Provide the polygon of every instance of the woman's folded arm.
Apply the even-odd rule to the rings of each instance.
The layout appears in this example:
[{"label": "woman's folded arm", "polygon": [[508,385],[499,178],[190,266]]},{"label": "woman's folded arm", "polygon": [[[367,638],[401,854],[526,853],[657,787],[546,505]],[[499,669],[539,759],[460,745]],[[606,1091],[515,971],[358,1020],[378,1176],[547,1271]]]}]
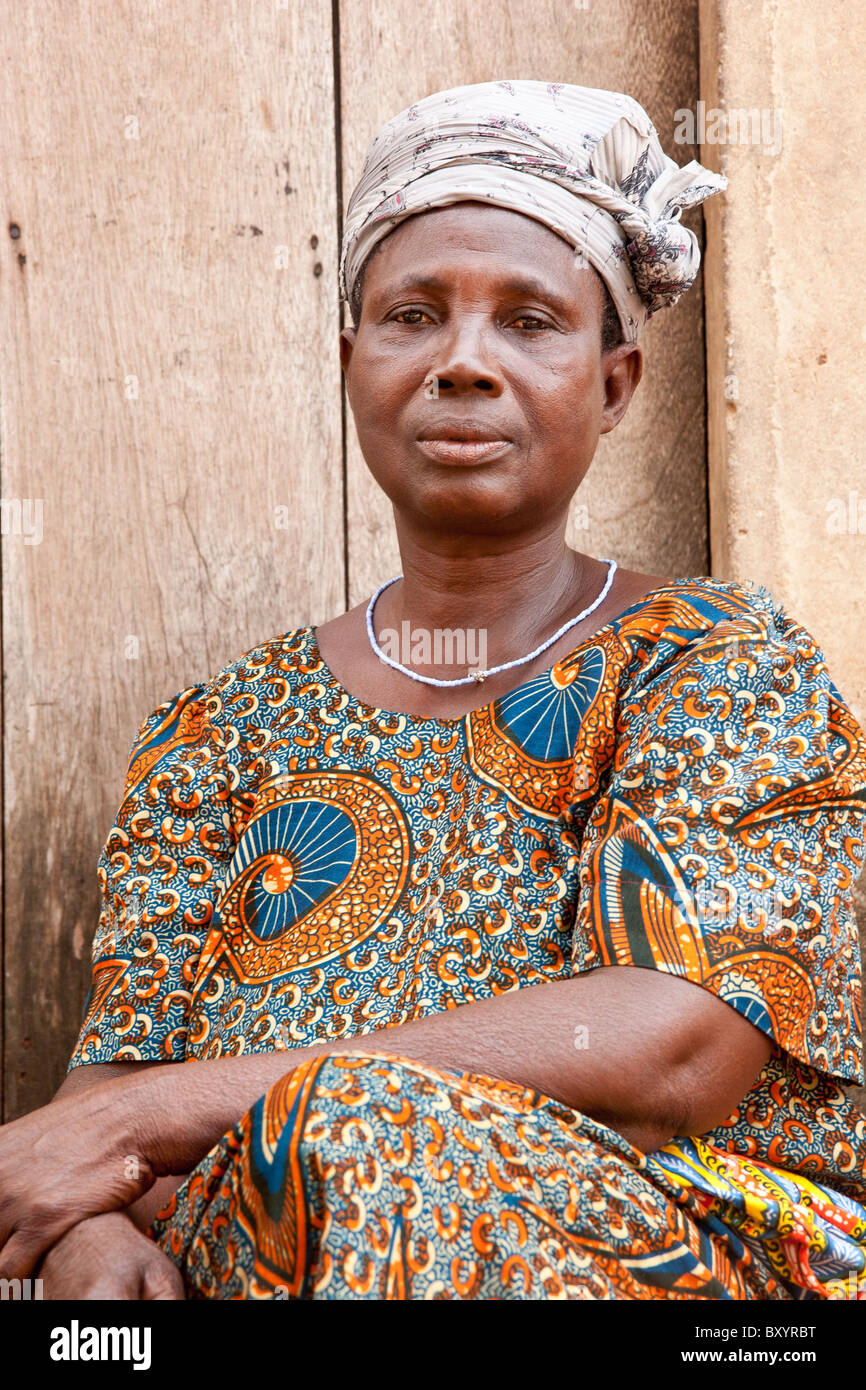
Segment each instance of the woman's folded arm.
[{"label": "woman's folded arm", "polygon": [[345,1038],[307,1048],[202,1061],[190,1066],[152,1070],[132,1078],[128,1097],[145,1119],[149,1160],[157,1172],[189,1171],[271,1084],[300,1062],[331,1053],[382,1051],[453,1071],[485,1074],[528,1086],[608,1124],[645,1152],[680,1134],[700,1134],[726,1119],[752,1085],[771,1054],[772,1041],[723,1001],[690,982],[653,970],[606,967],[569,979],[524,988],[349,1039]]},{"label": "woman's folded arm", "polygon": [[608,1124],[641,1150],[649,1151],[680,1133],[701,1133],[723,1120],[750,1088],[770,1054],[772,1042],[726,1004],[695,985],[658,971],[612,967],[554,982],[527,987],[357,1037],[304,1048],[181,1064],[106,1064],[93,1086],[68,1078],[52,1104],[0,1129],[0,1276],[26,1275],[39,1255],[73,1225],[101,1211],[137,1208],[139,1221],[148,1223],[172,1189],[170,1181],[154,1192],[156,1181],[186,1175],[267,1089],[298,1064],[327,1054],[381,1051],[452,1071],[485,1074],[534,1089]]},{"label": "woman's folded arm", "polygon": [[677,1134],[700,1134],[724,1120],[751,1086],[771,1053],[772,1041],[720,999],[690,983],[659,971],[607,967],[565,980],[525,988],[361,1035],[288,1051],[264,1052],[181,1065],[111,1064],[92,1068],[109,1081],[119,1111],[139,1118],[145,1161],[158,1173],[187,1173],[271,1085],[300,1062],[331,1053],[384,1051],[455,1071],[486,1074],[531,1087],[605,1122],[644,1151],[658,1146]]}]

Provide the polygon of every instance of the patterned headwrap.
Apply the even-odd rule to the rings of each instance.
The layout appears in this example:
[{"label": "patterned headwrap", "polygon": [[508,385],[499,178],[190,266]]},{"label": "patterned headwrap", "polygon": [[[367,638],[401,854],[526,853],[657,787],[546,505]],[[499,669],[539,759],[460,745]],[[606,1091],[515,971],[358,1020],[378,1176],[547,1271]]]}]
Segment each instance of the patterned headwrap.
[{"label": "patterned headwrap", "polygon": [[347,211],[340,262],[340,292],[350,300],[359,271],[375,245],[410,215],[465,200],[485,201],[533,217],[564,237],[605,281],[619,315],[626,342],[637,341],[649,315],[674,303],[693,284],[701,260],[696,236],[678,223],[683,210],[726,188],[728,180],[693,161],[681,167],[665,155],[652,122],[639,104],[627,95],[573,85],[514,79],[462,86],[430,95],[389,120],[373,138]]}]

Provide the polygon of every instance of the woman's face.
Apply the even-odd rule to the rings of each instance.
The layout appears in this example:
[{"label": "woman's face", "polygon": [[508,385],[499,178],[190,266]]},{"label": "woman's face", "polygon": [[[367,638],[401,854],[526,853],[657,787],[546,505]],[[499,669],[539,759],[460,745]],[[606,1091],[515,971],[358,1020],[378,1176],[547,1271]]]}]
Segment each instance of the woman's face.
[{"label": "woman's face", "polygon": [[[594,271],[576,262],[573,247],[538,221],[509,210],[469,201],[409,217],[384,240],[366,268],[360,324],[341,333],[340,353],[360,445],[371,472],[406,521],[426,530],[484,534],[530,531],[561,520],[594,455],[599,436],[613,428],[624,413],[641,374],[641,350],[626,344],[602,355],[603,284]],[[440,441],[469,436],[474,429],[504,441],[498,446],[461,450]],[[432,393],[431,373],[438,379],[438,397]]]}]

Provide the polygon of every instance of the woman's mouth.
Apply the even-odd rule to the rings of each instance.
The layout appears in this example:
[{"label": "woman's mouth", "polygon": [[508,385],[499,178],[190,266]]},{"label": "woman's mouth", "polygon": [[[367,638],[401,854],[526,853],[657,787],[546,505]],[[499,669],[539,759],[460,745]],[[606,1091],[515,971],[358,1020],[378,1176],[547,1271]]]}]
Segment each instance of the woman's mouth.
[{"label": "woman's mouth", "polygon": [[504,438],[477,440],[450,438],[427,438],[417,440],[418,447],[430,458],[441,463],[456,465],[471,465],[481,463],[497,457],[512,446],[511,441]]}]

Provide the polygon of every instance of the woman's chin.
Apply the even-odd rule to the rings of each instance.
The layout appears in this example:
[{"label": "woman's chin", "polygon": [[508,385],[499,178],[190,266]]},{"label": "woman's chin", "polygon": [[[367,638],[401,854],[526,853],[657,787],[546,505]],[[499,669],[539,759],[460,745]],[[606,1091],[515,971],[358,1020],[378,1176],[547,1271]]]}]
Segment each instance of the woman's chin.
[{"label": "woman's chin", "polygon": [[519,532],[530,528],[536,520],[535,509],[526,498],[516,497],[512,490],[503,490],[500,494],[484,489],[483,494],[477,489],[452,489],[445,492],[428,493],[395,503],[396,508],[412,519],[416,525],[433,528],[451,534],[504,534],[510,531]]}]

